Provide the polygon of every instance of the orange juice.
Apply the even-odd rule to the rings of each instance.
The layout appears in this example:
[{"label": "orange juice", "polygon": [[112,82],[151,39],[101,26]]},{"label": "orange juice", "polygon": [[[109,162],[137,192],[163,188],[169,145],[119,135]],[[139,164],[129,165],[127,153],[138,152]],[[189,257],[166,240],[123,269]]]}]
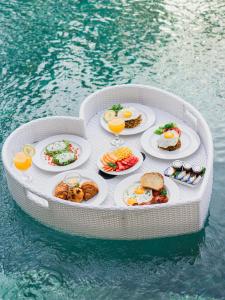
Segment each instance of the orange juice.
[{"label": "orange juice", "polygon": [[125,121],[121,118],[114,118],[108,122],[108,127],[113,133],[117,135],[118,134],[119,134],[124,130],[125,126]]},{"label": "orange juice", "polygon": [[26,156],[23,152],[20,152],[16,153],[13,159],[14,164],[17,169],[21,171],[25,171],[29,169],[31,167],[32,163],[32,158],[28,156]]}]

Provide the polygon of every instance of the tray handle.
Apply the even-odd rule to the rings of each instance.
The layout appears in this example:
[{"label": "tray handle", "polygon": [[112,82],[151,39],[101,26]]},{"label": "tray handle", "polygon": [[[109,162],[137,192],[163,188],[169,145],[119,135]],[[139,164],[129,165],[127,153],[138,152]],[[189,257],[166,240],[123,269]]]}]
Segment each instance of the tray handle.
[{"label": "tray handle", "polygon": [[49,208],[49,204],[48,200],[45,199],[40,197],[41,196],[39,196],[28,190],[27,189],[26,194],[27,198],[31,201],[34,202],[34,203],[42,208],[48,209]]}]

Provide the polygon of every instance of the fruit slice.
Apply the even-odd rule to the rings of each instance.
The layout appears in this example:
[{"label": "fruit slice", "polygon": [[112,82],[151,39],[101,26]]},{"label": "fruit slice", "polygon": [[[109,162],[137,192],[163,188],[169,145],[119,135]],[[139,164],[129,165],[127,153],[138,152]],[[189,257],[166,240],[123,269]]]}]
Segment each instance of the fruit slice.
[{"label": "fruit slice", "polygon": [[127,200],[127,204],[130,206],[137,205],[138,204],[135,198],[130,198]]},{"label": "fruit slice", "polygon": [[24,145],[23,149],[23,153],[27,156],[32,157],[35,155],[36,151],[34,147],[35,146],[29,145],[31,144],[28,144]]},{"label": "fruit slice", "polygon": [[106,111],[105,111],[104,115],[104,119],[107,123],[108,122],[113,119],[116,115],[116,112],[112,110],[108,110]]}]

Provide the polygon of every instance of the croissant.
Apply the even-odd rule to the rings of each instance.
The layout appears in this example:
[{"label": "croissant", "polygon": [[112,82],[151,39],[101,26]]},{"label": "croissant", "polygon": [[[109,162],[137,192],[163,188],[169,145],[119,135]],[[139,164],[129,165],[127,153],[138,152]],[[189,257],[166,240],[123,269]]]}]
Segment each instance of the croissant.
[{"label": "croissant", "polygon": [[92,198],[99,192],[98,187],[94,182],[90,181],[88,181],[84,182],[81,186],[82,191],[83,189],[84,195],[84,200],[88,200]]},{"label": "croissant", "polygon": [[55,191],[55,197],[62,199],[67,200],[68,194],[68,185],[63,182],[61,182],[56,186]]}]

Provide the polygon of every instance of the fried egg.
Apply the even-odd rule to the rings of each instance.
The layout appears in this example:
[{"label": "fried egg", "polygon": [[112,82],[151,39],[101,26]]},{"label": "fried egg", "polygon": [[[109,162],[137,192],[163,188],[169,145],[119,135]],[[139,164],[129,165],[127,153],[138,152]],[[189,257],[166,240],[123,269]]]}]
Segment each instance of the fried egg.
[{"label": "fried egg", "polygon": [[118,112],[118,117],[119,117],[125,120],[125,121],[128,120],[134,119],[139,118],[137,117],[141,114],[140,113],[136,108],[132,107],[127,107],[125,108],[124,108]]},{"label": "fried egg", "polygon": [[171,146],[175,146],[178,143],[179,137],[178,133],[174,130],[169,130],[160,135],[160,137],[157,142],[159,147],[163,148],[167,148]]},{"label": "fried egg", "polygon": [[145,203],[145,202],[149,202],[152,198],[152,190],[143,188],[143,187],[136,183],[128,188],[125,192],[124,195],[124,199],[125,203],[129,205]]}]

